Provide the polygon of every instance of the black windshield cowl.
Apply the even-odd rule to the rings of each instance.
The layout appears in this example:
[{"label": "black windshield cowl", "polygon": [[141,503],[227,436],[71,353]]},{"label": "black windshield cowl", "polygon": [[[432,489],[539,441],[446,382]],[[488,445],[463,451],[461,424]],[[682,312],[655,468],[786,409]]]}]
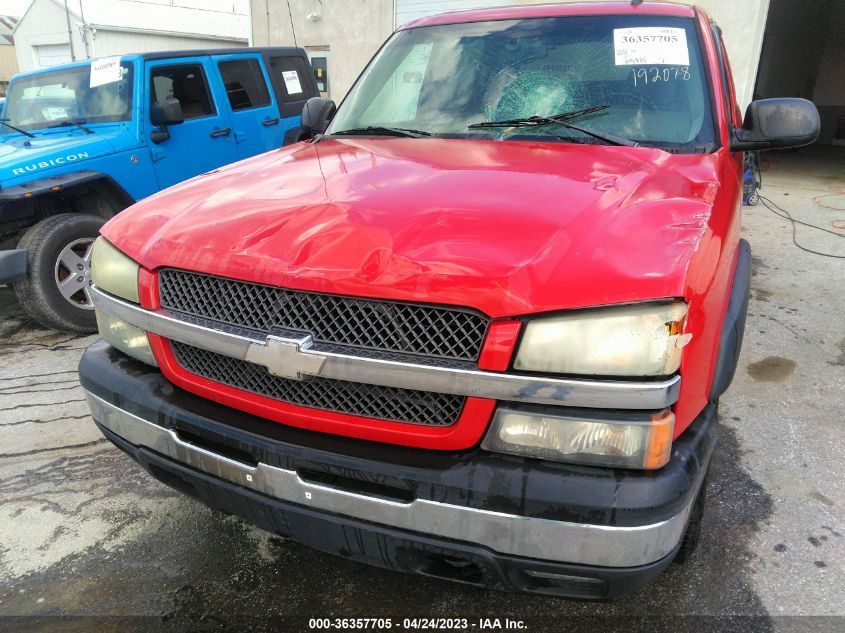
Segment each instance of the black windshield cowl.
[{"label": "black windshield cowl", "polygon": [[425,131],[393,127],[371,126],[342,130],[325,135],[329,137],[334,136],[392,136],[414,138],[418,138],[431,136],[431,133]]},{"label": "black windshield cowl", "polygon": [[87,121],[83,119],[65,119],[53,125],[46,126],[48,128],[54,128],[63,127],[67,126],[72,125],[78,128],[83,131],[87,134],[92,134],[96,133],[92,129],[87,127],[83,124],[87,123]]},{"label": "black windshield cowl", "polygon": [[610,105],[599,105],[550,116],[533,115],[529,117],[497,121],[481,122],[469,125],[469,129],[496,127],[513,128],[553,125],[559,125],[566,128],[575,130],[614,145],[637,147],[639,143],[610,133],[597,132],[571,123],[572,120],[608,109]]}]

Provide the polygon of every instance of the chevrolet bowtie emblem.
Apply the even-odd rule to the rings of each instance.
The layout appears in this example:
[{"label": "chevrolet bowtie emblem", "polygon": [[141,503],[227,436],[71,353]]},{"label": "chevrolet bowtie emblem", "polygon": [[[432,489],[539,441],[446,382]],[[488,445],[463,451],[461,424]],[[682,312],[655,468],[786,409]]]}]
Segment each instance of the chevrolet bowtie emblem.
[{"label": "chevrolet bowtie emblem", "polygon": [[270,374],[288,379],[303,380],[305,375],[312,376],[319,375],[326,361],[326,357],[307,349],[313,344],[311,336],[307,335],[299,339],[277,337],[269,334],[265,343],[254,343],[250,345],[245,356],[245,361],[265,366]]}]

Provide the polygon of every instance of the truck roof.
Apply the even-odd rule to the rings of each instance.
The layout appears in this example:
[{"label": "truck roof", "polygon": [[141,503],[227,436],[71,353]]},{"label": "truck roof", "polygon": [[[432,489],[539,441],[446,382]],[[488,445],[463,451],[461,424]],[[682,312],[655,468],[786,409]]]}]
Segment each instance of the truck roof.
[{"label": "truck roof", "polygon": [[601,1],[585,3],[579,2],[533,5],[524,5],[448,12],[433,16],[415,19],[398,27],[398,30],[434,25],[483,21],[577,15],[636,14],[676,16],[680,17],[695,17],[695,8],[688,5],[659,2],[645,2],[641,4],[620,1],[612,2]]}]

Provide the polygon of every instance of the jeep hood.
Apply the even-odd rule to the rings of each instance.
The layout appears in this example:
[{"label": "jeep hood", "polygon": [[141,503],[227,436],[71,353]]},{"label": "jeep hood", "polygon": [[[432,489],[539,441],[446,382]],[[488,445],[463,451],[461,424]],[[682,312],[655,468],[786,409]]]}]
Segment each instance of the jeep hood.
[{"label": "jeep hood", "polygon": [[494,317],[684,295],[688,266],[707,228],[717,188],[720,155],[673,155],[657,149],[544,143],[444,139],[350,138],[297,144],[191,180],[145,200],[110,221],[102,231],[108,239],[147,268],[173,267],[305,290],[382,298],[472,306]]},{"label": "jeep hood", "polygon": [[31,139],[19,134],[5,134],[0,137],[0,184],[4,184],[9,180],[30,179],[48,175],[51,169],[84,163],[86,160],[110,154],[115,151],[112,141],[117,134],[99,130],[91,135],[75,129],[73,132],[52,130],[48,132],[35,130],[36,137]]}]

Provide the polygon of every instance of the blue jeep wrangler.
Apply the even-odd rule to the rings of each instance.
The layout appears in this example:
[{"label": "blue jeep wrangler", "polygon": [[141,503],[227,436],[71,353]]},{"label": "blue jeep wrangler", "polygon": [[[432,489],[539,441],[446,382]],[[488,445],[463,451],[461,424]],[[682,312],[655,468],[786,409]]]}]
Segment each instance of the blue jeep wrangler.
[{"label": "blue jeep wrangler", "polygon": [[300,114],[307,99],[319,94],[305,51],[296,47],[153,53],[90,60],[18,75],[10,83],[0,123],[0,282],[11,283],[26,313],[46,327],[81,332],[96,331],[95,316],[88,292],[90,248],[104,221],[136,201],[193,176],[299,139]]}]

